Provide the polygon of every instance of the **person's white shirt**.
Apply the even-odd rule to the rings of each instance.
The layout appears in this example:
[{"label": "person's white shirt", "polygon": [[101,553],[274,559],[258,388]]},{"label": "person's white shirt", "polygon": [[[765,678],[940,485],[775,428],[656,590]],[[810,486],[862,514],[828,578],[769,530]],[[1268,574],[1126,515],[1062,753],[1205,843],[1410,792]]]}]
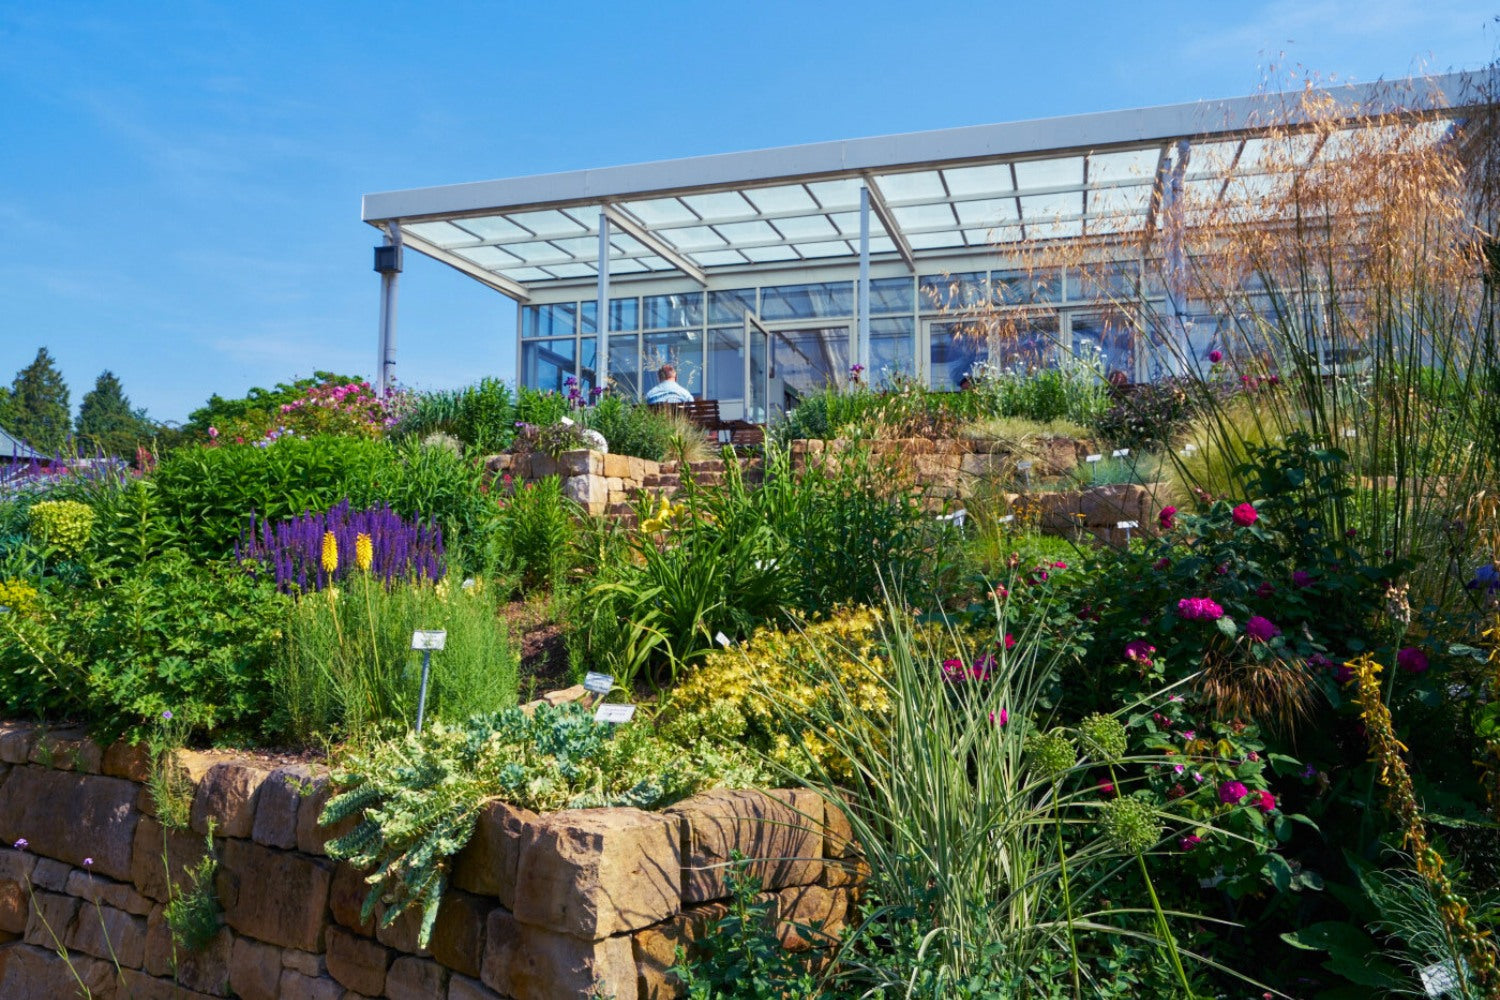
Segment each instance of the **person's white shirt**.
[{"label": "person's white shirt", "polygon": [[674,403],[686,403],[694,401],[691,393],[682,386],[676,380],[672,379],[659,382],[646,393],[645,399],[648,404]]}]

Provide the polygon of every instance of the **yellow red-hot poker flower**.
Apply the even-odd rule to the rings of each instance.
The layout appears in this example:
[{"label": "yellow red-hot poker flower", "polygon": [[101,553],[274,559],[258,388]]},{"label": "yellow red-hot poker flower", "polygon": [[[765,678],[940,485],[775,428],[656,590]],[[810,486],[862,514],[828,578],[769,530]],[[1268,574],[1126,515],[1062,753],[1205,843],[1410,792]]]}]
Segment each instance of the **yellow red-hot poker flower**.
[{"label": "yellow red-hot poker flower", "polygon": [[339,562],[338,546],[335,534],[331,531],[325,531],[323,538],[321,558],[321,564],[323,571],[329,574],[336,572]]},{"label": "yellow red-hot poker flower", "polygon": [[373,545],[371,537],[368,533],[362,533],[357,534],[355,546],[356,564],[361,571],[368,572],[373,564]]}]

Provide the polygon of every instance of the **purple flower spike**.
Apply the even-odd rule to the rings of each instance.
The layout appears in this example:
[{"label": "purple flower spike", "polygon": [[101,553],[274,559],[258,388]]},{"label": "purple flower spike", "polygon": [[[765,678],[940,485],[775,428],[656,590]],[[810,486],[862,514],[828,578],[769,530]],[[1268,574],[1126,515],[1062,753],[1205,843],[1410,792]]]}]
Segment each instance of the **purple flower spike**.
[{"label": "purple flower spike", "polygon": [[15,841],[14,846],[15,850],[25,851],[29,846],[29,841],[24,837]]}]

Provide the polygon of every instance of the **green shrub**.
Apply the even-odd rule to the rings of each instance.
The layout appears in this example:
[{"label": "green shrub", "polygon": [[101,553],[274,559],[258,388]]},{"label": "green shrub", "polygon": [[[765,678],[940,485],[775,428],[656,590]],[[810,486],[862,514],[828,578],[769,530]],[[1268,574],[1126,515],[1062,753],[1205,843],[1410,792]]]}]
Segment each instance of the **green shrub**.
[{"label": "green shrub", "polygon": [[386,589],[379,580],[364,574],[338,587],[296,600],[286,619],[285,637],[272,681],[274,707],[270,714],[278,731],[301,743],[336,734],[357,735],[384,721],[410,724],[415,721],[420,681],[420,657],[409,648],[415,629],[446,629],[446,649],[433,655],[427,710],[429,717],[459,720],[476,713],[496,711],[515,702],[518,664],[503,623],[497,621],[494,597],[480,584],[409,584]]},{"label": "green shrub", "polygon": [[252,512],[269,521],[289,519],[309,511],[325,511],[346,497],[358,510],[388,503],[402,517],[436,517],[451,542],[477,532],[490,510],[479,490],[483,471],[447,450],[356,438],[324,436],[306,439],[287,438],[265,447],[229,446],[180,449],[163,460],[154,476],[162,515],[170,519],[190,552],[203,559],[228,555]]},{"label": "green shrub", "polygon": [[638,457],[661,462],[668,457],[676,429],[673,421],[667,416],[651,410],[648,406],[631,402],[620,397],[606,395],[594,406],[578,411],[582,424],[604,435],[611,453]]},{"label": "green shrub", "polygon": [[496,378],[485,378],[476,384],[457,390],[413,394],[407,411],[392,431],[396,436],[404,438],[424,438],[435,433],[450,433],[479,454],[489,454],[509,450],[515,434],[516,404],[509,386]]},{"label": "green shrub", "polygon": [[560,477],[550,476],[541,480],[525,483],[500,498],[494,528],[491,534],[491,565],[518,573],[524,589],[553,588],[570,568],[573,541],[577,533],[577,506],[563,495]]},{"label": "green shrub", "polygon": [[30,531],[37,540],[54,549],[65,559],[80,557],[87,545],[95,523],[95,512],[86,504],[71,500],[47,500],[32,505],[29,512]]}]

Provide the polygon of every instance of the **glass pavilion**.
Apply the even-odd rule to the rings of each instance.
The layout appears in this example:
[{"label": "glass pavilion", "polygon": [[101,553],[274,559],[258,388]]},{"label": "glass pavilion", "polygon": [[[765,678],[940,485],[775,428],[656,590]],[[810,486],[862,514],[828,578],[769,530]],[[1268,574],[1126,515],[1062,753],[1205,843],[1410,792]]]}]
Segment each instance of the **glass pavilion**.
[{"label": "glass pavilion", "polygon": [[[979,361],[1048,364],[1062,351],[1099,350],[1107,370],[1137,381],[1159,374],[1139,338],[1140,322],[1111,304],[1126,298],[1184,318],[1177,335],[1192,338],[1191,305],[1142,280],[1142,262],[1170,253],[1169,207],[1175,198],[1249,199],[1288,178],[1263,166],[1264,120],[1296,127],[1299,95],[1271,95],[844,141],[368,195],[362,217],[385,233],[380,364],[382,388],[393,377],[395,281],[402,246],[442,261],[517,301],[518,374],[523,385],[557,389],[572,374],[586,391],[607,375],[618,392],[645,393],[667,360],[693,395],[719,401],[722,416],[764,422],[860,363],[876,382],[900,371],[938,389],[951,388]],[[1468,73],[1406,81],[1400,102],[1411,132],[1425,141],[1443,141],[1480,83]],[[1018,265],[1018,248],[1056,240],[1081,240],[1110,249],[1104,279],[1066,268],[1040,272]],[[1004,346],[967,335],[958,313],[977,305],[1012,314]],[[1381,90],[1366,84],[1329,90],[1341,108],[1378,107]],[[1305,162],[1336,154],[1335,142],[1306,143]]]}]

